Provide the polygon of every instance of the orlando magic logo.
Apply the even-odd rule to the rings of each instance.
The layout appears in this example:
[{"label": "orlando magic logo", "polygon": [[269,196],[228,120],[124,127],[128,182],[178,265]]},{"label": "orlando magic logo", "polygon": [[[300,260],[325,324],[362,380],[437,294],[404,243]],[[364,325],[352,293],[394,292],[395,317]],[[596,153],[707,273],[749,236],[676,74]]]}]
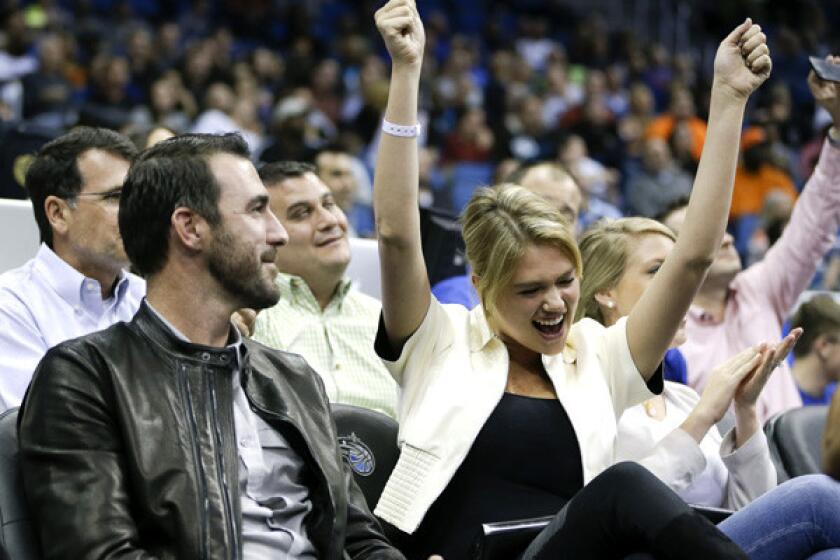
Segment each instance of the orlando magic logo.
[{"label": "orlando magic logo", "polygon": [[344,459],[355,473],[361,476],[369,476],[375,471],[375,461],[373,453],[370,449],[354,432],[347,436],[339,436],[338,441],[341,452]]}]

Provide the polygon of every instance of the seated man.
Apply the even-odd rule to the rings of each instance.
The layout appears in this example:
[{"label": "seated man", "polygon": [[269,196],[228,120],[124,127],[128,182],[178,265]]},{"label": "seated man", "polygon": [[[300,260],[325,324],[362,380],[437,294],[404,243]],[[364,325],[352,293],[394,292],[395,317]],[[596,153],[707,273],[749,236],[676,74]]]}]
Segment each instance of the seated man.
[{"label": "seated man", "polygon": [[276,265],[280,271],[276,281],[282,295],[277,305],[258,314],[253,338],[271,347],[301,354],[323,379],[329,400],[373,409],[396,417],[397,385],[373,350],[381,307],[380,302],[356,289],[345,275],[351,256],[347,233],[347,219],[330,191],[310,164],[295,162],[268,163],[260,169],[260,175],[269,193],[271,209],[289,234],[288,245],[277,253]]},{"label": "seated man", "polygon": [[0,275],[0,353],[3,357],[3,366],[0,372],[0,411],[19,406],[36,366],[48,349],[60,342],[102,329],[118,321],[130,319],[137,310],[145,290],[144,280],[123,270],[129,264],[118,232],[117,217],[122,185],[136,149],[127,138],[111,130],[79,127],[43,146],[28,171],[25,184],[30,196],[42,243],[35,257],[20,267]]},{"label": "seated man", "polygon": [[804,331],[798,343],[793,350],[795,358],[792,368],[793,376],[805,405],[828,405],[837,389],[837,383],[840,378],[840,306],[830,294],[820,294],[802,304],[791,319],[791,329],[801,327]]},{"label": "seated man", "polygon": [[229,318],[240,307],[265,308],[277,303],[275,255],[289,238],[268,207],[268,195],[249,159],[248,147],[239,135],[186,135],[166,140],[144,152],[132,165],[124,186],[119,222],[128,255],[136,269],[147,278],[147,297],[131,322],[60,344],[48,352],[37,368],[19,419],[20,460],[25,493],[45,558],[83,559],[113,557],[184,559],[207,558],[404,558],[384,538],[339,452],[322,381],[303,359],[242,339]]},{"label": "seated man", "polygon": [[[687,342],[680,347],[688,366],[688,383],[701,393],[714,366],[745,349],[763,341],[781,338],[783,322],[800,295],[810,284],[820,259],[833,246],[840,223],[840,96],[839,84],[821,81],[812,71],[808,79],[808,84],[818,104],[829,112],[834,124],[829,131],[816,167],[804,188],[788,224],[779,240],[769,250],[763,260],[743,270],[731,236],[727,234],[687,315]],[[765,421],[774,414],[803,405],[788,364],[782,362],[778,370],[768,382],[758,401],[759,419]],[[685,218],[685,207],[673,208],[661,221],[678,233]]]}]

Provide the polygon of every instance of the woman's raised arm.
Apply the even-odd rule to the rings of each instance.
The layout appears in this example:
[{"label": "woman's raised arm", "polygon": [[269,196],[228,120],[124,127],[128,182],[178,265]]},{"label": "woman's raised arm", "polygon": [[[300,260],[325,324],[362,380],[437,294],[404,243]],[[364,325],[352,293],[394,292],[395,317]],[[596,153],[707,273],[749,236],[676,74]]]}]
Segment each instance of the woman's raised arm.
[{"label": "woman's raised arm", "polygon": [[392,71],[384,127],[389,123],[404,128],[393,131],[383,130],[379,146],[374,175],[374,207],[382,280],[383,316],[389,340],[397,348],[419,327],[430,305],[430,289],[421,246],[418,204],[418,148],[416,136],[410,136],[412,127],[417,123],[418,90],[425,43],[425,34],[414,0],[391,0],[375,13],[376,24],[392,59]]},{"label": "woman's raised arm", "polygon": [[628,343],[636,366],[647,380],[658,366],[721,244],[727,221],[733,188],[743,116],[748,97],[768,78],[772,66],[765,35],[748,19],[729,34],[720,44],[715,60],[708,129],[684,224],[680,232],[676,245],[628,318]]}]

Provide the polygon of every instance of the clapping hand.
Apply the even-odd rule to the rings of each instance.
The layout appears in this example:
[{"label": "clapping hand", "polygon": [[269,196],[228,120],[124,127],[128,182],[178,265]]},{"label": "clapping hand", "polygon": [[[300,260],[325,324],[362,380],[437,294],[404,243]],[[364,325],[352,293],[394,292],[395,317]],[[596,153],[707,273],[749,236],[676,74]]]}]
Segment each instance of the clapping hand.
[{"label": "clapping hand", "polygon": [[412,67],[419,68],[422,62],[425,44],[425,32],[414,0],[391,0],[375,13],[376,25],[384,41],[390,56],[395,67]]},{"label": "clapping hand", "polygon": [[770,57],[765,35],[759,25],[755,24],[749,19],[734,29],[721,43],[716,54],[714,64],[714,72],[715,86],[723,88],[736,99],[745,100],[769,77],[772,67],[772,62]]},{"label": "clapping hand", "polygon": [[762,357],[760,362],[740,384],[735,394],[734,400],[736,407],[754,407],[761,392],[770,376],[786,357],[791,350],[803,331],[800,327],[791,331],[783,340],[776,344],[767,346],[762,352]]}]

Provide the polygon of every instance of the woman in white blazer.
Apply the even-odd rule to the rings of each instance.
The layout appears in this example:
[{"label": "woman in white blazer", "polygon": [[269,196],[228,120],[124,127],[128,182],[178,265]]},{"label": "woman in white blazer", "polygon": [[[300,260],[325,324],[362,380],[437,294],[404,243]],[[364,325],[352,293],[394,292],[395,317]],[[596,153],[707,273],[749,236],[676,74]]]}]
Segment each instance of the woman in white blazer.
[{"label": "woman in white blazer", "polygon": [[[374,204],[382,276],[383,310],[376,348],[402,389],[399,411],[401,455],[374,513],[406,533],[415,533],[419,558],[433,552],[452,560],[467,557],[470,537],[486,522],[562,511],[529,548],[526,558],[563,553],[573,558],[620,558],[640,550],[664,558],[745,558],[741,551],[643,469],[625,464],[602,473],[613,463],[617,419],[625,409],[651,397],[662,388],[657,368],[722,240],[731,198],[741,124],[747,98],[769,75],[771,64],[764,34],[748,20],[722,41],[716,58],[708,134],[682,236],[642,300],[628,317],[608,329],[591,320],[572,325],[579,297],[581,262],[574,236],[563,216],[537,196],[511,184],[478,190],[463,213],[463,234],[481,304],[470,313],[460,306],[445,306],[432,299],[421,248],[418,206],[417,99],[425,35],[413,0],[392,0],[376,13],[376,22],[392,60],[392,74],[374,178]],[[763,357],[757,351],[749,363],[756,368]]]}]

